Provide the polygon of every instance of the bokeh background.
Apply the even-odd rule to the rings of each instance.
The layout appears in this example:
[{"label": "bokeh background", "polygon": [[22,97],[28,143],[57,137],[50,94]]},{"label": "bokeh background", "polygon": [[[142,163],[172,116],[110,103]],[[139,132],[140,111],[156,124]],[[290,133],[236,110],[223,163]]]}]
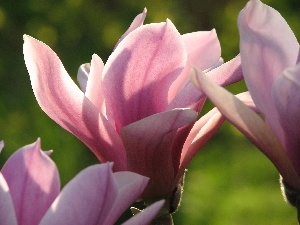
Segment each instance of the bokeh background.
[{"label": "bokeh background", "polygon": [[[89,62],[93,53],[97,53],[105,62],[118,39],[128,27],[135,16],[147,7],[148,13],[145,23],[160,22],[170,18],[182,34],[195,31],[216,29],[222,46],[222,55],[226,62],[239,53],[239,38],[236,22],[239,11],[245,6],[247,0],[189,0],[185,1],[175,0],[129,1],[117,0],[55,0],[51,1],[45,0],[1,0],[0,5],[0,139],[5,140],[5,147],[0,156],[0,167],[13,152],[22,146],[33,142],[40,136],[42,140],[42,149],[54,149],[52,157],[58,166],[63,186],[81,170],[89,165],[99,163],[93,155],[82,143],[51,120],[39,107],[32,92],[29,77],[24,63],[22,49],[22,34],[28,34],[44,42],[53,48],[59,56],[70,75],[75,79],[78,67],[83,63]],[[186,176],[186,182],[182,205],[174,217],[175,224],[236,225],[258,225],[262,224],[283,225],[292,225],[297,224],[295,210],[284,202],[280,192],[278,174],[271,163],[245,138],[231,124],[225,123],[208,144],[202,149],[189,166]],[[300,37],[300,2],[296,0],[264,0],[265,3],[277,9],[289,23],[298,38]],[[241,82],[228,88],[235,93],[246,90],[245,85]],[[213,106],[208,102],[204,111],[208,110]]]}]

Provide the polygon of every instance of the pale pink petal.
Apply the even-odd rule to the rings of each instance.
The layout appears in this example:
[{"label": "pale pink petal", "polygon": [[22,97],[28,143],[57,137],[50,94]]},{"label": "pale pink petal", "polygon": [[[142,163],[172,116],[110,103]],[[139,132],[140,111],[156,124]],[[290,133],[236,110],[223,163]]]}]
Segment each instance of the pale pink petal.
[{"label": "pale pink petal", "polygon": [[223,63],[224,65],[224,60],[221,56],[216,63],[212,66],[202,71],[206,73],[210,71],[211,70],[212,70],[222,65]]},{"label": "pale pink petal", "polygon": [[30,77],[32,86],[36,99],[43,110],[55,121],[61,126],[76,136],[88,146],[102,162],[109,161],[115,161],[114,166],[116,170],[126,170],[126,160],[125,151],[121,140],[111,124],[84,95],[67,73],[57,55],[45,44],[35,39],[28,36],[24,36],[24,53],[25,61]]},{"label": "pale pink petal", "polygon": [[88,78],[88,74],[89,76],[91,64],[89,63],[84,63],[86,64],[82,64],[79,68],[77,74],[77,80],[79,84],[80,88],[84,94],[86,91],[87,84]]},{"label": "pale pink petal", "polygon": [[[183,147],[180,164],[180,171],[177,178],[179,180],[185,169],[189,163],[192,159],[197,153],[210,139],[217,131],[224,121],[225,117],[215,108],[214,108],[203,116],[195,123],[188,136]],[[251,109],[256,110],[255,106],[249,92],[244,92],[236,96],[245,104]]]},{"label": "pale pink petal", "polygon": [[93,224],[114,224],[122,213],[137,199],[147,184],[148,178],[129,172],[112,173],[112,164],[104,164],[91,166],[81,172],[65,186],[61,193],[55,201],[43,219],[40,225],[59,224],[70,225],[76,224],[80,225]]},{"label": "pale pink petal", "polygon": [[198,68],[199,69],[203,70],[207,69],[212,66],[218,61],[221,56],[221,47],[215,29],[214,29],[210,31],[202,31],[190,33],[182,35],[183,40],[186,47],[186,49],[188,56],[188,64],[189,64]]},{"label": "pale pink petal", "polygon": [[[217,84],[221,86],[225,86],[239,81],[243,79],[243,76],[241,68],[241,62],[240,57],[238,54],[236,57],[229,61],[213,69],[206,73],[207,76]],[[200,111],[204,102],[206,98],[203,93],[198,90],[190,81],[176,97],[170,104],[168,109],[178,108],[185,107],[191,108],[197,111]]]},{"label": "pale pink petal", "polygon": [[182,35],[183,40],[185,45],[188,58],[187,59],[187,63],[184,69],[180,75],[173,83],[169,91],[168,102],[172,101],[180,90],[189,82],[190,78],[189,74],[191,66],[194,66],[202,70],[208,69],[216,64],[220,58],[221,54],[221,49],[219,41],[215,30],[214,29],[211,31],[203,31],[190,33]]},{"label": "pale pink petal", "polygon": [[205,95],[196,88],[195,87],[190,81],[176,96],[169,105],[168,107],[168,111],[169,110],[177,108],[190,108],[198,112],[200,112],[204,103],[206,99]]},{"label": "pale pink petal", "polygon": [[131,32],[139,27],[143,25],[147,12],[147,10],[148,9],[144,8],[143,12],[137,15],[133,21],[130,26],[127,30],[121,37],[118,41],[116,45],[115,44],[115,49],[121,41]]},{"label": "pale pink petal", "polygon": [[104,65],[103,61],[101,59],[98,55],[94,54],[92,57],[91,65],[89,74],[87,84],[85,95],[96,107],[103,115],[103,111],[102,108],[105,107],[104,102],[104,97],[102,91],[102,72]]},{"label": "pale pink petal", "polygon": [[203,116],[195,123],[190,132],[183,146],[180,161],[180,166],[179,171],[175,180],[179,180],[183,174],[188,165],[192,159],[198,152],[210,139],[216,132],[223,123],[225,119],[219,111],[215,108]]},{"label": "pale pink petal", "polygon": [[275,79],[282,73],[285,68],[295,65],[298,57],[299,45],[295,36],[283,17],[274,9],[262,3],[258,0],[251,0],[241,12],[238,20],[240,36],[240,48],[242,65],[245,81],[255,103],[264,116],[267,122],[280,139],[282,139],[282,131],[278,121],[278,117],[271,94],[272,85]]},{"label": "pale pink petal", "polygon": [[118,193],[117,197],[114,201],[114,205],[112,206],[108,216],[106,218],[104,222],[103,220],[103,224],[114,224],[114,223],[129,207],[129,206],[137,200],[143,192],[149,180],[149,178],[142,176],[138,174],[126,171],[122,172],[117,172],[113,174],[114,179],[117,185]]},{"label": "pale pink petal", "polygon": [[81,172],[64,187],[60,194],[53,203],[40,223],[41,225],[48,224],[59,224],[70,225],[76,224],[80,225],[93,224],[102,224],[102,221],[107,217],[106,213],[110,210],[117,195],[117,189],[113,177],[112,169],[112,164],[103,164],[91,166]]},{"label": "pale pink petal", "polygon": [[0,174],[0,200],[1,198],[0,205],[0,224],[3,225],[17,225],[17,219],[15,214],[15,210],[13,204],[11,195],[9,191],[9,188],[1,172]]},{"label": "pale pink petal", "polygon": [[290,160],[279,141],[273,132],[259,116],[234,96],[223,88],[215,84],[199,71],[194,71],[191,78],[196,86],[205,93],[227,119],[234,125],[258,147],[273,163],[287,183],[291,184],[296,188],[300,188],[300,180]]},{"label": "pale pink petal", "polygon": [[39,223],[42,217],[59,193],[60,189],[60,184],[58,171],[56,166],[52,160],[47,155],[41,151],[39,138],[35,143],[25,146],[14,153],[7,161],[4,165],[1,171],[9,187],[13,202],[17,218],[19,224],[30,224],[34,225]]},{"label": "pale pink petal", "polygon": [[300,176],[300,125],[299,127],[300,121],[300,63],[298,65],[285,70],[283,74],[276,79],[273,86],[273,98],[277,109],[279,114],[279,120],[282,127],[284,131],[284,136],[285,138],[283,144],[293,162],[297,172]]},{"label": "pale pink petal", "polygon": [[146,225],[151,224],[151,222],[158,213],[163,205],[165,201],[163,199],[152,204],[141,212],[134,216],[130,219],[121,225]]},{"label": "pale pink petal", "polygon": [[165,111],[168,103],[168,91],[171,84],[181,72],[185,65],[186,61],[186,54],[184,44],[180,35],[170,20],[164,23],[144,25],[131,32],[118,46],[108,59],[103,72],[103,84],[106,103],[108,113],[111,112],[113,120],[116,122],[116,126],[118,131],[124,126],[156,113]]},{"label": "pale pink petal", "polygon": [[179,161],[173,161],[178,158],[172,151],[176,133],[178,128],[188,125],[195,121],[197,117],[197,113],[195,111],[188,109],[174,109],[174,110],[152,115],[125,127],[121,131],[121,135],[127,151],[128,170],[149,177],[150,179],[149,183],[142,197],[146,198],[151,195],[151,197],[158,197],[158,194],[162,195],[170,192],[171,186],[179,166]]},{"label": "pale pink petal", "polygon": [[235,83],[243,79],[243,74],[241,66],[241,59],[239,53],[238,55],[229,61],[207,72],[206,75],[213,81],[220,86],[227,86],[227,85]]}]

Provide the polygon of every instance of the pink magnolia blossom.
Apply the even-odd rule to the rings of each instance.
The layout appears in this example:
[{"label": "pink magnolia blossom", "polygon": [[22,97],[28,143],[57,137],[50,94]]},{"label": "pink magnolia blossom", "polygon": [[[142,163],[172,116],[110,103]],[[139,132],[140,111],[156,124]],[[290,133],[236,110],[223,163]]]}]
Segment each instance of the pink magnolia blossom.
[{"label": "pink magnolia blossom", "polygon": [[79,68],[78,77],[80,88],[75,84],[66,71],[57,55],[45,44],[28,36],[24,35],[24,52],[25,62],[29,73],[34,94],[40,106],[51,118],[86,144],[95,154],[101,162],[114,161],[114,171],[123,171],[127,170],[141,174],[150,178],[148,185],[141,198],[151,199],[165,196],[172,192],[178,184],[188,164],[193,157],[220,125],[220,114],[214,111],[202,118],[196,123],[197,117],[204,103],[206,97],[193,86],[189,79],[189,72],[192,65],[207,72],[211,79],[221,85],[225,85],[242,79],[239,56],[221,66],[222,62],[220,58],[221,51],[220,46],[215,30],[207,32],[197,32],[181,35],[170,20],[160,23],[142,25],[146,15],[145,11],[136,17],[130,27],[120,39],[104,66],[104,62],[94,53],[90,64],[84,64]]},{"label": "pink magnolia blossom", "polygon": [[294,188],[300,190],[300,87],[299,45],[294,34],[286,22],[276,10],[262,3],[258,0],[251,0],[240,13],[238,21],[240,36],[240,46],[242,66],[244,77],[249,91],[258,110],[264,116],[264,121],[257,115],[240,102],[232,95],[211,82],[198,71],[198,76],[194,76],[194,82],[214,103],[225,116],[251,140],[261,151],[267,155],[277,168],[282,176],[284,181]]},{"label": "pink magnolia blossom", "polygon": [[[112,163],[91,166],[81,172],[60,191],[60,183],[58,171],[56,166],[49,156],[49,152],[43,152],[40,148],[40,139],[38,141],[30,145],[25,146],[14,153],[7,161],[3,167],[0,174],[0,225],[15,225],[19,224],[26,225],[32,225],[39,224],[43,225],[56,224],[114,224],[119,217],[138,197],[146,186],[149,179],[131,172],[112,172]],[[164,202],[160,201],[150,206],[141,213],[126,222],[126,224],[148,224],[156,215]]]}]

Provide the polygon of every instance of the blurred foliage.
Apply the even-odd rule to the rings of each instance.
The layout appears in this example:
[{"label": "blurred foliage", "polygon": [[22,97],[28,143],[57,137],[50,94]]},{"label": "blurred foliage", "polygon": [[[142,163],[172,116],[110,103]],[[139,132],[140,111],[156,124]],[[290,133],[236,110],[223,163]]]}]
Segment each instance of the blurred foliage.
[{"label": "blurred foliage", "polygon": [[[32,0],[24,1],[0,1],[0,139],[5,140],[5,147],[0,158],[0,167],[15,150],[22,146],[34,142],[38,137],[42,138],[42,149],[54,149],[52,156],[59,169],[63,185],[85,167],[98,162],[91,152],[78,140],[60,127],[43,113],[36,101],[32,92],[29,77],[23,60],[22,47],[22,34],[28,34],[48,44],[59,56],[70,75],[75,78],[79,66],[83,63],[90,61],[92,54],[97,53],[105,62],[118,39],[127,28],[135,16],[147,7],[148,13],[145,23],[160,22],[170,18],[182,34],[195,31],[216,29],[222,46],[222,55],[226,61],[238,54],[239,50],[239,38],[236,22],[239,11],[245,6],[247,0],[214,0],[206,1],[192,0],[186,1],[174,0],[160,1],[106,0],[102,1],[90,0],[68,0],[60,1]],[[278,182],[278,174],[270,162],[247,140],[233,127],[226,123],[215,136],[199,153],[192,162],[186,176],[186,182],[182,205],[174,217],[176,224],[236,225],[259,224],[296,224],[296,211],[283,202]],[[300,4],[297,0],[278,1],[272,0],[263,1],[281,12],[298,37],[300,36],[299,14]],[[234,93],[245,90],[245,84],[241,83],[228,88]],[[208,102],[206,110],[212,107]]]}]

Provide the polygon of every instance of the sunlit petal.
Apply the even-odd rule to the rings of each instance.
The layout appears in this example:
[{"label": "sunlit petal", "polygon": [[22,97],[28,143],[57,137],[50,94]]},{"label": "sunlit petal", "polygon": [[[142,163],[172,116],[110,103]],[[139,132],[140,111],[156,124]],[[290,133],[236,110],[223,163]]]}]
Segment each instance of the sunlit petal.
[{"label": "sunlit petal", "polygon": [[300,112],[300,63],[296,66],[286,69],[283,74],[276,79],[273,86],[273,95],[275,104],[279,114],[279,120],[282,127],[284,131],[284,139],[282,142],[285,148],[288,152],[293,162],[298,174],[300,174],[300,151],[299,153],[300,145]]},{"label": "sunlit petal", "polygon": [[287,182],[296,187],[300,187],[300,180],[294,169],[292,164],[278,139],[273,132],[259,116],[254,111],[249,108],[233,95],[221,87],[215,84],[199,71],[195,71],[192,74],[192,78],[195,85],[207,95],[224,116],[246,136],[270,159]]},{"label": "sunlit petal", "polygon": [[1,172],[0,174],[0,200],[1,198],[0,205],[0,224],[3,225],[16,225],[18,224],[17,221],[11,195],[9,191],[9,188]]},{"label": "sunlit petal", "polygon": [[147,10],[148,9],[144,8],[143,12],[137,15],[133,21],[130,26],[127,30],[121,37],[118,41],[116,45],[115,44],[115,49],[118,45],[128,34],[136,29],[142,25],[143,25],[147,12]]},{"label": "sunlit petal", "polygon": [[295,36],[283,17],[274,9],[264,4],[258,0],[251,0],[240,13],[238,21],[240,37],[240,48],[243,72],[246,83],[255,103],[264,116],[267,122],[280,139],[282,139],[283,134],[279,123],[278,116],[271,94],[272,85],[274,81],[283,71],[287,67],[295,65],[298,57],[299,49],[299,45]]},{"label": "sunlit petal", "polygon": [[64,128],[75,135],[91,149],[100,160],[104,161],[115,161],[114,167],[119,170],[126,168],[125,151],[120,139],[111,123],[105,118],[77,86],[70,77],[66,71],[57,55],[45,44],[35,39],[25,35],[24,38],[24,53],[25,61],[30,77],[32,86],[36,99],[43,110],[55,121]]},{"label": "sunlit petal", "polygon": [[46,154],[41,151],[39,138],[35,143],[23,147],[14,153],[7,161],[4,165],[1,171],[8,185],[14,205],[18,223],[23,224],[31,224],[33,225],[38,224],[42,217],[59,193],[60,187],[59,175],[55,164]]},{"label": "sunlit petal", "polygon": [[117,130],[124,126],[156,113],[165,111],[168,103],[168,91],[171,84],[181,72],[185,65],[186,61],[186,54],[184,44],[180,35],[170,20],[165,23],[161,23],[145,25],[131,32],[118,46],[108,59],[103,72],[103,86],[107,109],[112,115],[113,119],[116,123]]}]

